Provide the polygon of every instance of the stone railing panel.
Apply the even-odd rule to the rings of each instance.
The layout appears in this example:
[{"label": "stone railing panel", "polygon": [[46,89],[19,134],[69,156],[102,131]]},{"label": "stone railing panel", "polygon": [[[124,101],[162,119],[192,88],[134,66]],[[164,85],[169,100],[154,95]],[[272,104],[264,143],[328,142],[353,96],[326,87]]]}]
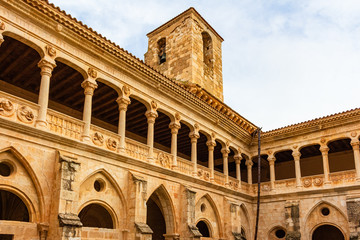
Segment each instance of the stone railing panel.
[{"label": "stone railing panel", "polygon": [[191,161],[178,157],[177,158],[178,167],[178,171],[181,171],[180,172],[185,174],[191,176],[193,170],[193,166]]},{"label": "stone railing panel", "polygon": [[144,161],[148,161],[147,160],[149,149],[150,148],[146,145],[131,139],[127,138],[126,138],[125,142],[126,146],[125,147],[127,156],[140,160]]},{"label": "stone railing panel", "polygon": [[158,149],[154,149],[154,155],[155,163],[160,166],[169,169],[171,169],[172,165],[173,157],[170,153],[165,152]]},{"label": "stone railing panel", "polygon": [[8,120],[31,126],[34,126],[36,119],[38,115],[39,106],[36,104],[21,98],[8,94],[4,92],[0,91],[0,117]]},{"label": "stone railing panel", "polygon": [[201,165],[198,164],[197,167],[197,176],[201,179],[206,180],[204,181],[209,181],[210,179],[210,169]]},{"label": "stone railing panel", "polygon": [[51,109],[48,109],[47,116],[48,129],[52,132],[67,137],[78,140],[80,140],[82,132],[83,132],[84,123],[80,120],[76,119],[64,114],[58,112]]},{"label": "stone railing panel", "polygon": [[90,130],[90,135],[92,143],[97,146],[102,148],[116,152],[118,151],[119,142],[121,137],[117,134],[94,125],[91,125]]},{"label": "stone railing panel", "polygon": [[215,171],[214,174],[214,179],[217,184],[221,185],[225,185],[225,175],[222,173]]}]

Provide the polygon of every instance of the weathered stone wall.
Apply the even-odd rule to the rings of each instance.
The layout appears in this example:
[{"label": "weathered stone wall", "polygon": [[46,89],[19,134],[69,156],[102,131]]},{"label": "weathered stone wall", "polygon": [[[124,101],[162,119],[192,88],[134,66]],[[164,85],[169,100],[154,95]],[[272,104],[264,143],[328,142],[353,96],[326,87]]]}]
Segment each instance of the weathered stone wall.
[{"label": "weathered stone wall", "polygon": [[[166,26],[149,34],[148,50],[145,56],[145,62],[154,68],[162,72],[170,78],[173,78],[182,82],[198,84],[222,101],[223,97],[222,61],[221,50],[222,39],[217,35],[208,26],[199,15],[190,9],[188,12]],[[203,40],[202,35],[205,31],[211,38],[212,57],[210,55],[211,67],[207,66],[204,61]],[[158,41],[164,38],[166,39],[166,62],[160,64]]]}]

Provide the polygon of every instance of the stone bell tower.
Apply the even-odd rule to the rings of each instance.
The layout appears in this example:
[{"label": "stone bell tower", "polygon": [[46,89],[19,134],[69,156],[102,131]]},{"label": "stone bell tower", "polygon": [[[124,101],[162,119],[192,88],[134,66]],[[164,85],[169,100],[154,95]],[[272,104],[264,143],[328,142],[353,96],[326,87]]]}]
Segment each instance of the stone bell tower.
[{"label": "stone bell tower", "polygon": [[149,39],[148,44],[148,50],[145,56],[145,62],[152,67],[158,70],[170,78],[189,84],[197,84],[204,88],[218,99],[223,101],[222,59],[221,44],[223,41],[222,37],[210,26],[194,8],[190,8],[169,21],[146,35]]}]

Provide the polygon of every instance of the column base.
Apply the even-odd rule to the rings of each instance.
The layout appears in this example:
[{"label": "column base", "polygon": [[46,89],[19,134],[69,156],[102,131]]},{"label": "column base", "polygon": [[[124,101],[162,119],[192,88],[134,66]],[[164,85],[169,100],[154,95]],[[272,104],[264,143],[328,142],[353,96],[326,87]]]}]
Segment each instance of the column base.
[{"label": "column base", "polygon": [[43,129],[43,130],[47,129],[47,122],[42,120],[36,120],[35,125],[36,128]]},{"label": "column base", "polygon": [[225,186],[228,187],[230,187],[230,183],[229,182],[225,182]]},{"label": "column base", "polygon": [[91,141],[91,137],[88,135],[82,135],[81,137],[81,141],[86,142],[90,142]]},{"label": "column base", "polygon": [[215,179],[214,178],[210,178],[210,182],[213,183],[215,182]]},{"label": "column base", "polygon": [[196,171],[193,171],[192,174],[193,177],[198,177],[198,175]]},{"label": "column base", "polygon": [[324,185],[327,186],[331,185],[331,181],[328,181],[324,182]]},{"label": "column base", "polygon": [[360,177],[356,177],[356,182],[360,182]]},{"label": "column base", "polygon": [[296,185],[296,188],[302,188],[302,185]]},{"label": "column base", "polygon": [[178,170],[178,165],[172,165],[171,168],[173,170]]},{"label": "column base", "polygon": [[147,160],[149,163],[153,163],[154,165],[154,158],[152,157],[148,157]]},{"label": "column base", "polygon": [[119,152],[119,153],[126,154],[126,149],[124,147],[120,147],[118,148]]}]

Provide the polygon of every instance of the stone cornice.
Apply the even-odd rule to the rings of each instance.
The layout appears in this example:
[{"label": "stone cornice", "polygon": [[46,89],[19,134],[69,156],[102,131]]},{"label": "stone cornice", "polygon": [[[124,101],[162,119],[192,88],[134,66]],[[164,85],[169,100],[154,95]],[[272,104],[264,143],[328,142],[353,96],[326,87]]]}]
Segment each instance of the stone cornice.
[{"label": "stone cornice", "polygon": [[[215,120],[222,124],[218,126],[224,125],[225,129],[235,135],[235,137],[239,138],[246,143],[249,143],[251,138],[251,134],[256,128],[256,126],[241,116],[202,88],[198,87],[196,88],[206,93],[204,97],[198,97],[194,91],[186,86],[174,80],[168,78],[156,70],[147,65],[141,60],[131,54],[81,22],[74,18],[70,15],[51,4],[46,0],[21,0],[24,2],[52,19],[62,25],[74,32],[74,34],[79,35],[116,58],[118,63],[121,62],[124,67],[128,70],[131,75],[144,76],[146,80],[156,87],[160,84],[168,89],[168,91],[173,91],[188,100],[190,105],[196,103],[196,105],[208,111],[206,114],[208,118],[214,117],[222,120]],[[213,103],[209,103],[209,99],[214,99]]]},{"label": "stone cornice", "polygon": [[342,112],[315,119],[300,123],[273,130],[262,133],[262,139],[266,140],[269,139],[274,138],[278,139],[297,136],[298,135],[306,134],[329,128],[360,121],[360,108],[356,108],[351,110]]}]

